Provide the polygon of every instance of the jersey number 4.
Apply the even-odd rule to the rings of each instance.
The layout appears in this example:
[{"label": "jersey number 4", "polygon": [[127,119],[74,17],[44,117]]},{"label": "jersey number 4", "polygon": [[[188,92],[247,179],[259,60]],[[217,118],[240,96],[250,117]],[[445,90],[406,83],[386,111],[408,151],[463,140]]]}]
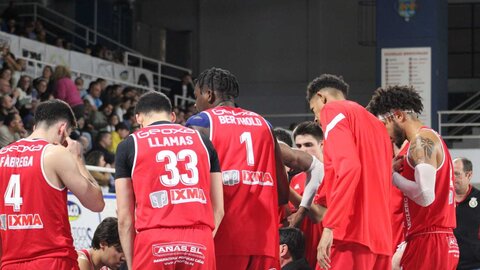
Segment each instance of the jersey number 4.
[{"label": "jersey number 4", "polygon": [[4,195],[4,202],[6,206],[13,206],[14,213],[15,212],[19,212],[21,206],[23,202],[23,198],[20,195],[20,175],[16,174],[12,174],[9,181],[6,191]]},{"label": "jersey number 4", "polygon": [[[170,178],[168,174],[160,176],[160,181],[164,186],[168,187],[172,187],[177,185],[181,181],[185,185],[189,186],[198,184],[199,180],[197,165],[198,161],[198,157],[194,151],[189,149],[183,149],[176,154],[172,151],[168,150],[164,150],[157,153],[156,160],[158,162],[163,162],[168,161],[165,166],[166,171],[168,171],[171,177]],[[186,161],[188,158],[188,162],[185,163],[185,168],[190,172],[190,176],[188,173],[180,173],[177,165],[178,161]]]}]

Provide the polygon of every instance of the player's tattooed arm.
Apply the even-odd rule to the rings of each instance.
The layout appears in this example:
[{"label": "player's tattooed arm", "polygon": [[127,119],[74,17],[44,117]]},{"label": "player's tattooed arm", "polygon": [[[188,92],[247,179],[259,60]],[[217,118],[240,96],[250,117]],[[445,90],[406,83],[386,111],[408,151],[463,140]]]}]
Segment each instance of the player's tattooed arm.
[{"label": "player's tattooed arm", "polygon": [[436,136],[430,131],[425,131],[418,134],[414,140],[410,144],[409,151],[409,155],[408,157],[410,162],[414,167],[419,164],[424,163],[432,165],[433,167],[437,168],[437,158],[438,152],[441,147],[440,142]]}]

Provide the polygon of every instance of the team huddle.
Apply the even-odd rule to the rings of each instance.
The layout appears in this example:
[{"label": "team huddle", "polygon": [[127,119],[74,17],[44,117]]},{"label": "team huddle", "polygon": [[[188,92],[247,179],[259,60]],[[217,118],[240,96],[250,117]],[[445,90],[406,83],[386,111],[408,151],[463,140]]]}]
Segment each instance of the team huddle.
[{"label": "team huddle", "polygon": [[[68,137],[76,123],[72,110],[66,103],[57,100],[40,103],[35,114],[35,129],[31,136],[0,149],[1,190],[5,194],[0,199],[1,269],[98,269],[95,260],[114,270],[125,259],[128,269],[218,269],[222,270],[339,269],[456,269],[459,253],[453,230],[456,226],[452,160],[444,142],[435,131],[423,125],[418,118],[423,109],[421,98],[413,88],[397,86],[376,90],[367,108],[347,99],[349,87],[341,77],[325,74],[313,80],[307,87],[307,99],[316,121],[299,124],[292,134],[298,149],[292,148],[276,137],[271,124],[258,114],[238,107],[234,101],[239,95],[239,85],[233,73],[219,68],[210,68],[199,75],[195,83],[196,106],[199,113],[188,119],[185,127],[176,123],[170,100],[163,94],[154,91],[143,94],[135,107],[136,119],[141,128],[119,144],[115,159],[118,226],[116,219],[110,219],[100,226],[92,251],[74,251],[66,205],[67,190],[71,191],[85,207],[98,212],[104,207],[101,190],[82,162],[80,144]],[[296,252],[282,239],[282,226],[299,227],[305,238],[305,252]],[[306,257],[305,268],[293,267],[291,262]],[[114,258],[103,262],[101,256]]]}]

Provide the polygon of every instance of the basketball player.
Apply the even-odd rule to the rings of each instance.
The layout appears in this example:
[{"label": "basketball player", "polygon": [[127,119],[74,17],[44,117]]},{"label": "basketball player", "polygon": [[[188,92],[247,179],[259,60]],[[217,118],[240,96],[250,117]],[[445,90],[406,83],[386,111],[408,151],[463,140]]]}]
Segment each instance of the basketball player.
[{"label": "basketball player", "polygon": [[121,264],[126,260],[122,250],[118,233],[118,222],[117,218],[111,217],[107,217],[99,224],[95,231],[92,241],[92,248],[77,251],[78,255],[78,262],[80,270],[109,270],[107,269],[115,270],[120,268]]},{"label": "basketball player", "polygon": [[195,83],[196,106],[200,113],[188,119],[187,125],[197,129],[209,136],[218,154],[221,166],[224,189],[225,209],[225,215],[215,237],[215,249],[218,269],[279,269],[278,232],[278,206],[287,203],[289,190],[287,177],[282,161],[279,147],[272,133],[271,127],[267,121],[257,113],[236,107],[234,100],[239,94],[239,88],[237,80],[233,74],[226,70],[218,68],[210,68],[201,73]]},{"label": "basketball player", "polygon": [[383,120],[392,140],[399,141],[408,140],[409,144],[407,155],[396,157],[394,165],[393,182],[404,194],[404,207],[407,245],[401,260],[401,266],[403,270],[418,269],[455,269],[457,265],[459,256],[458,247],[453,231],[456,225],[453,178],[453,167],[449,152],[441,137],[433,130],[423,125],[417,116],[424,110],[420,95],[413,88],[404,86],[395,86],[376,90],[369,104],[370,111]]},{"label": "basketball player", "polygon": [[197,131],[172,123],[175,119],[169,99],[163,93],[149,92],[141,96],[135,108],[136,119],[142,128],[131,135],[119,145],[116,158],[116,185],[120,240],[126,257],[128,268],[145,270],[154,269],[215,269],[215,262],[213,241],[214,229],[218,227],[223,215],[222,183],[217,155],[210,141],[202,137]]},{"label": "basketball player", "polygon": [[317,258],[321,267],[335,269],[391,269],[392,240],[390,204],[391,182],[391,167],[392,147],[386,130],[381,122],[361,106],[354,102],[345,100],[348,92],[348,86],[341,77],[325,74],[313,80],[309,85],[307,92],[307,99],[316,119],[321,125],[324,132],[324,151],[325,177],[319,195],[324,191],[328,210],[322,222],[324,228],[318,248]]},{"label": "basketball player", "polygon": [[77,254],[74,248],[67,210],[67,190],[71,191],[87,209],[97,212],[103,211],[104,203],[101,190],[97,183],[87,170],[83,161],[81,145],[77,142],[70,139],[69,134],[76,125],[76,121],[72,110],[65,102],[57,100],[51,100],[39,104],[34,115],[35,128],[31,136],[8,145],[0,150],[0,186],[2,194],[0,198],[0,234],[2,245],[1,270],[42,269],[78,269]]}]

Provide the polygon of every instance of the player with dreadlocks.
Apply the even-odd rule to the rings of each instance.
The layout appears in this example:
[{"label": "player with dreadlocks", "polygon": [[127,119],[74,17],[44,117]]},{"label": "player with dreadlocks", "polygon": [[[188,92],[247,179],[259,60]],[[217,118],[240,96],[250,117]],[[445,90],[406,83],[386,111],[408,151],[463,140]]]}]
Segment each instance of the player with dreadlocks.
[{"label": "player with dreadlocks", "polygon": [[456,225],[453,178],[453,167],[450,155],[446,145],[440,136],[432,129],[423,125],[417,116],[422,112],[423,107],[420,95],[411,87],[403,86],[394,86],[384,89],[380,88],[376,90],[368,106],[369,111],[383,121],[393,142],[399,145],[406,139],[409,143],[408,151],[405,156],[397,156],[394,161],[393,184],[404,193],[404,208],[406,231],[405,239],[407,244],[400,264],[403,270],[418,269],[456,269],[459,257],[458,247],[453,231]]},{"label": "player with dreadlocks", "polygon": [[272,133],[272,129],[269,123],[257,113],[236,107],[234,99],[239,96],[239,87],[236,77],[227,70],[213,67],[202,72],[195,83],[196,108],[201,112],[187,120],[187,126],[193,127],[209,136],[217,152],[220,161],[224,188],[224,203],[225,215],[218,229],[215,239],[215,248],[217,264],[217,269],[279,269],[278,234],[278,204],[287,204],[289,191],[287,178],[281,158],[280,149]]}]

